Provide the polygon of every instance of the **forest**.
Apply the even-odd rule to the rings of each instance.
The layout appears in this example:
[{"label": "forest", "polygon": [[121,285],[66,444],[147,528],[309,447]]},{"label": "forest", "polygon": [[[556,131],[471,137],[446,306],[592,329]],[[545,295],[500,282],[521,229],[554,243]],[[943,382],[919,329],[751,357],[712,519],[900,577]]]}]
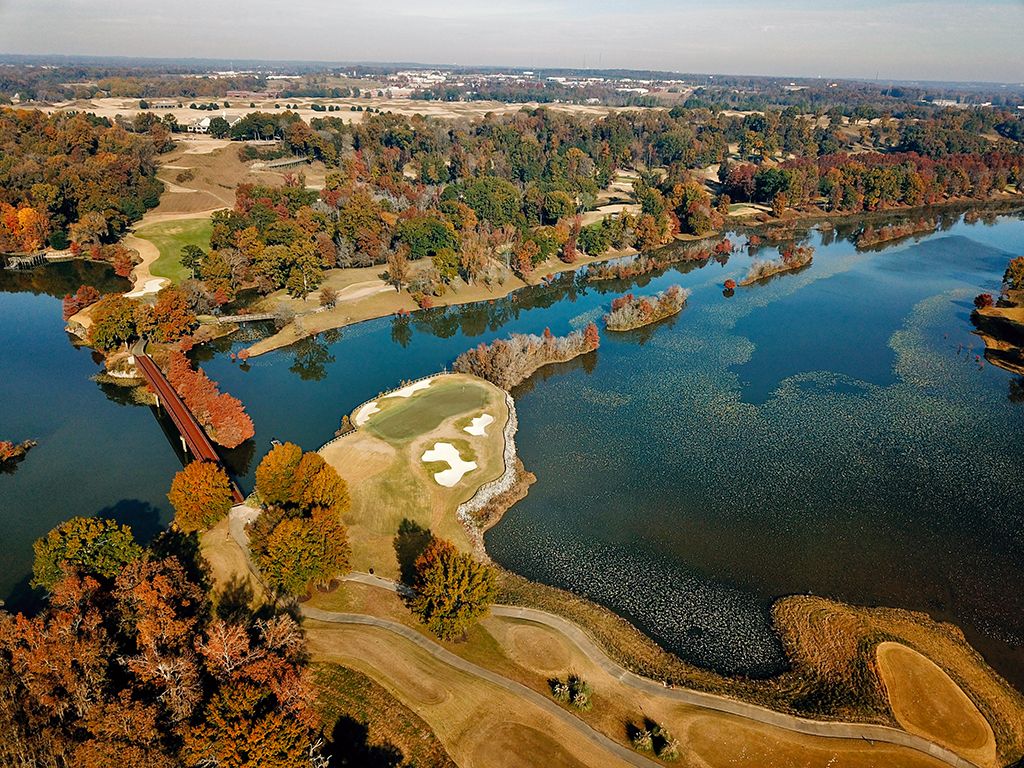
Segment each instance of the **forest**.
[{"label": "forest", "polygon": [[[852,213],[931,205],[953,200],[985,200],[1014,188],[1024,179],[1023,147],[995,131],[1016,117],[995,110],[945,111],[923,120],[890,118],[852,123],[839,112],[819,116],[799,114],[795,109],[738,116],[698,109],[646,110],[591,118],[536,108],[502,116],[489,115],[469,123],[375,112],[356,124],[331,115],[305,122],[293,111],[250,113],[230,128],[235,139],[276,137],[289,152],[325,162],[329,170],[322,191],[306,189],[300,173],[281,187],[242,185],[237,189],[234,209],[216,214],[210,251],[191,255],[197,280],[186,287],[200,312],[230,301],[240,288],[254,286],[264,293],[283,288],[300,297],[318,288],[326,268],[383,265],[395,288],[405,287],[426,307],[456,279],[493,285],[514,272],[527,280],[538,264],[556,255],[568,263],[612,249],[634,248],[647,254],[682,234],[703,236],[720,229],[734,202],[766,204],[778,219],[801,214]],[[582,227],[578,215],[593,208],[621,169],[637,169],[632,192],[640,207]],[[704,183],[703,169],[718,164],[718,183]]]},{"label": "forest", "polygon": [[115,240],[148,209],[157,205],[163,186],[156,176],[156,154],[171,147],[170,132],[157,121],[146,134],[133,134],[103,118],[79,113],[57,113],[50,115],[37,111],[0,108],[0,252],[34,251],[45,245],[62,250],[72,241],[82,247],[97,247]]}]

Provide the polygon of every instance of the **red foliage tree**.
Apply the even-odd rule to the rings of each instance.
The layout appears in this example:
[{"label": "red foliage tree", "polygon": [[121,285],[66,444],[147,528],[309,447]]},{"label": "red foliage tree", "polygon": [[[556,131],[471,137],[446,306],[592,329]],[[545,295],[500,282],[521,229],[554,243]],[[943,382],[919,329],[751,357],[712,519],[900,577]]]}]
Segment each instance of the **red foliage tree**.
[{"label": "red foliage tree", "polygon": [[73,294],[66,294],[63,299],[62,306],[63,319],[66,321],[86,307],[98,301],[100,297],[99,291],[95,287],[83,285]]},{"label": "red foliage tree", "polygon": [[170,382],[199,422],[206,428],[212,440],[228,448],[234,448],[255,434],[251,418],[245,413],[242,402],[226,393],[220,393],[216,384],[201,370],[194,370],[185,355],[177,350],[172,350],[169,355],[167,375]]}]

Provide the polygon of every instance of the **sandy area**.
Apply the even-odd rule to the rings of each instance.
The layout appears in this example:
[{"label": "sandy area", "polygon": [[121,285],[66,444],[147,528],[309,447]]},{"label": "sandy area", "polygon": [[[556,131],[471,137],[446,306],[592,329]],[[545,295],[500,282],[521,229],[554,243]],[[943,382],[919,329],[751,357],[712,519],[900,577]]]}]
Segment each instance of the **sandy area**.
[{"label": "sandy area", "polygon": [[879,669],[895,718],[906,730],[936,742],[979,765],[992,766],[997,764],[995,739],[992,729],[979,710],[947,673],[925,656],[902,644],[893,642],[882,642],[876,650]]},{"label": "sandy area", "polygon": [[[151,265],[160,257],[159,249],[150,241],[128,234],[122,242],[127,247],[135,250],[140,254],[141,262],[134,267],[131,274],[131,278],[133,282],[133,290],[124,295],[132,298],[139,298],[151,294],[157,293],[161,288],[170,283],[167,279],[153,276],[150,270]],[[139,225],[143,227],[147,222],[145,216]]]},{"label": "sandy area", "polygon": [[454,487],[466,473],[477,469],[477,464],[471,461],[467,462],[463,460],[454,445],[444,442],[436,442],[433,448],[423,452],[422,461],[426,463],[433,462],[444,462],[449,464],[449,469],[434,473],[434,478],[437,483],[445,487]]},{"label": "sandy area", "polygon": [[433,380],[432,378],[427,378],[406,386],[391,393],[384,396],[388,398],[397,397],[406,398],[410,397],[417,392],[422,390],[428,388]]},{"label": "sandy area", "polygon": [[494,418],[489,414],[484,414],[472,419],[472,423],[468,426],[464,427],[464,431],[475,436],[487,436],[486,427],[494,422]]},{"label": "sandy area", "polygon": [[377,401],[372,401],[361,406],[354,416],[352,421],[355,426],[358,427],[362,426],[373,414],[380,412],[380,409]]}]

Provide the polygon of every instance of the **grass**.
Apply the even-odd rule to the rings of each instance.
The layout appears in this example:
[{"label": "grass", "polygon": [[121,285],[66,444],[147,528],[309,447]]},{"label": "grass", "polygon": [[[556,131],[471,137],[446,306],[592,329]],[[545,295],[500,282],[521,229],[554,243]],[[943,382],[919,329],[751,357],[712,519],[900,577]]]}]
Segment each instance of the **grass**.
[{"label": "grass", "polygon": [[391,443],[405,442],[415,437],[432,431],[448,418],[481,409],[489,402],[489,392],[475,381],[462,379],[449,381],[433,381],[429,387],[408,398],[384,398],[378,401],[381,412],[372,416],[364,426],[367,431]]},{"label": "grass", "polygon": [[419,766],[423,768],[457,768],[455,764],[426,722],[367,675],[335,663],[319,663],[312,667],[318,693],[316,705],[325,725],[325,736],[332,739],[337,750],[344,749],[344,758],[366,766],[387,765]]},{"label": "grass", "polygon": [[160,258],[151,265],[150,272],[157,277],[164,277],[176,284],[192,276],[189,270],[182,266],[180,260],[181,249],[186,245],[196,245],[208,252],[212,230],[212,220],[208,218],[200,218],[154,223],[138,229],[135,233],[137,237],[148,240],[154,244],[160,252]]},{"label": "grass", "polygon": [[[462,641],[440,644],[458,656],[515,681],[552,700],[549,680],[579,674],[592,688],[592,709],[584,712],[562,704],[566,711],[625,746],[629,743],[628,725],[642,715],[660,723],[672,733],[683,736],[693,764],[713,766],[831,765],[861,768],[883,765],[895,768],[935,768],[942,764],[909,750],[857,740],[835,740],[798,734],[673,701],[656,692],[643,692],[626,686],[588,658],[571,641],[553,628],[520,619],[491,616],[472,627]],[[498,691],[484,680],[455,671],[423,655],[418,646],[374,628],[306,622],[313,657],[358,668],[416,712],[433,728],[451,756],[461,764],[521,765],[511,758],[494,751],[512,741],[552,750],[549,765],[622,765],[606,757],[588,761],[576,751],[581,740],[576,734],[566,734],[564,726],[550,723],[525,699]],[[347,583],[330,595],[317,595],[313,601],[320,608],[381,616],[411,627],[429,637],[396,595],[365,585]],[[535,743],[538,728],[556,739],[559,749],[547,741]],[[500,733],[496,728],[496,719],[507,719]]]},{"label": "grass", "polygon": [[[373,570],[380,575],[397,579],[400,570],[393,543],[404,519],[451,541],[463,551],[471,551],[472,544],[455,511],[459,504],[469,499],[480,485],[498,477],[504,469],[502,431],[508,416],[503,393],[487,382],[461,375],[450,375],[437,380],[407,398],[380,398],[381,411],[353,434],[322,449],[322,455],[348,483],[353,505],[343,519],[350,532],[355,569]],[[441,487],[433,478],[433,473],[450,468],[446,462],[423,463],[422,454],[437,442],[452,442],[462,457],[479,464],[452,488]],[[485,411],[496,418],[485,436],[470,436],[459,427]]]}]

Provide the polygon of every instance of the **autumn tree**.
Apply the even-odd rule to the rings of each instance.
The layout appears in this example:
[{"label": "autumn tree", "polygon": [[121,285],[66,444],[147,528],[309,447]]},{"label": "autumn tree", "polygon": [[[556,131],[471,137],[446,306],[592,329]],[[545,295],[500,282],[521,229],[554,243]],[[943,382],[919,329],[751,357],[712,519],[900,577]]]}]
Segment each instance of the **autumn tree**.
[{"label": "autumn tree", "polygon": [[292,503],[292,489],[296,471],[303,455],[301,447],[290,442],[286,442],[273,447],[261,461],[255,472],[256,489],[262,501],[266,504],[283,506]]},{"label": "autumn tree", "polygon": [[32,585],[49,590],[68,573],[75,571],[111,580],[127,563],[139,557],[143,551],[136,542],[130,528],[107,519],[75,517],[56,527],[34,544],[35,556]]},{"label": "autumn tree", "polygon": [[63,299],[62,304],[62,311],[63,319],[66,321],[86,307],[95,303],[100,299],[101,295],[97,289],[91,286],[83,285],[73,294],[66,294]]},{"label": "autumn tree", "polygon": [[215,524],[227,514],[233,504],[233,496],[230,481],[223,469],[217,463],[204,461],[193,461],[175,475],[167,497],[175,511],[175,525],[182,531],[189,532],[206,529]]},{"label": "autumn tree", "polygon": [[1008,265],[1003,277],[1003,281],[1010,290],[1024,290],[1024,256],[1020,256],[1011,260]]},{"label": "autumn tree", "polygon": [[256,472],[257,491],[267,508],[253,526],[251,540],[253,556],[267,581],[277,590],[285,594],[300,594],[350,570],[350,551],[346,529],[340,518],[349,508],[350,501],[346,483],[318,453],[303,453],[297,445],[285,443],[273,448],[260,463]]},{"label": "autumn tree", "polygon": [[138,334],[160,343],[168,343],[177,341],[194,330],[198,325],[198,320],[191,308],[186,294],[181,290],[173,286],[167,286],[159,291],[155,303],[151,306],[139,305],[136,316],[136,330]]},{"label": "autumn tree", "polygon": [[497,573],[492,567],[479,562],[469,554],[460,553],[451,542],[434,537],[414,563],[413,595],[409,600],[410,608],[433,633],[444,640],[452,640],[462,636],[471,624],[486,614],[497,595]]},{"label": "autumn tree", "polygon": [[102,349],[108,350],[127,342],[137,336],[136,320],[137,316],[137,303],[119,294],[110,294],[99,300],[91,311],[91,324],[89,328],[89,337],[90,343]]},{"label": "autumn tree", "polygon": [[408,280],[409,272],[408,246],[400,245],[397,247],[388,251],[386,264],[388,280],[394,286],[399,293],[402,287]]}]

